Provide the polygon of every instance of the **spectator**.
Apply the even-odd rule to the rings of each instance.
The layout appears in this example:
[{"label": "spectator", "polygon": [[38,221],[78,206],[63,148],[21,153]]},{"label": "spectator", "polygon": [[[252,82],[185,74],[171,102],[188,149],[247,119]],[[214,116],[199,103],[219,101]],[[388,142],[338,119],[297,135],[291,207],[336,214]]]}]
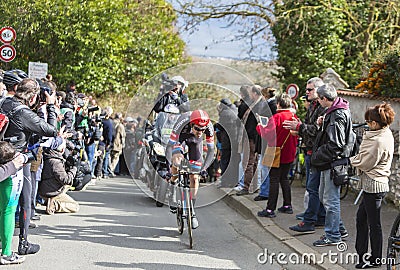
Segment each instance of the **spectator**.
[{"label": "spectator", "polygon": [[79,209],[79,204],[69,196],[66,193],[72,185],[77,186],[73,183],[76,175],[79,159],[74,160],[73,166],[66,166],[63,154],[66,148],[66,141],[60,137],[56,140],[60,140],[59,145],[56,149],[46,148],[43,153],[44,165],[43,164],[42,179],[39,185],[39,193],[42,198],[47,199],[46,213],[52,215],[55,213],[64,213],[77,212]]},{"label": "spectator", "polygon": [[[365,121],[367,122],[369,129],[364,135],[357,155],[350,158],[351,164],[356,170],[357,175],[361,178],[359,184],[363,192],[363,197],[358,209],[356,217],[356,226],[357,230],[356,239],[356,250],[359,258],[364,258],[355,267],[361,269],[381,266],[382,259],[382,243],[383,241],[381,223],[380,211],[383,198],[389,190],[389,179],[394,150],[394,138],[388,126],[394,122],[395,112],[389,104],[384,103],[368,108],[365,114]],[[368,235],[370,240],[371,250],[371,255],[366,262],[365,255],[368,251]]]},{"label": "spectator", "polygon": [[315,224],[322,226],[325,224],[325,210],[319,199],[320,173],[315,167],[310,164],[312,150],[316,140],[319,127],[317,124],[317,119],[324,114],[326,110],[319,102],[317,92],[317,88],[324,84],[320,78],[315,77],[308,80],[306,87],[306,99],[311,103],[307,110],[306,116],[304,121],[302,124],[300,121],[294,120],[285,121],[284,127],[297,132],[303,138],[303,142],[305,146],[306,156],[305,154],[306,172],[306,192],[305,197],[308,197],[307,207],[304,213],[295,216],[304,220],[297,225],[289,227],[294,231],[311,233],[315,232]]},{"label": "spectator", "polygon": [[215,133],[220,144],[220,148],[221,155],[220,159],[221,177],[221,187],[233,187],[237,183],[238,175],[238,168],[240,161],[240,156],[237,150],[238,125],[237,110],[236,105],[235,107],[228,98],[223,98],[220,102],[217,108],[219,115],[219,119],[215,129],[219,131]]},{"label": "spectator", "polygon": [[317,124],[322,125],[315,141],[310,164],[320,171],[320,178],[319,197],[326,211],[325,222],[325,235],[313,243],[313,245],[319,247],[339,244],[343,238],[349,236],[340,217],[340,186],[336,186],[331,179],[331,165],[334,160],[349,157],[350,154],[346,145],[346,139],[350,138],[352,130],[351,116],[348,101],[338,97],[335,87],[330,84],[326,84],[317,88],[317,93],[321,106],[327,109],[325,115],[318,118]]},{"label": "spectator", "polygon": [[[4,141],[0,141],[0,235],[2,250],[0,264],[4,265],[11,264],[18,264],[25,261],[25,257],[18,255],[11,251],[11,246],[15,223],[15,213],[18,203],[19,195],[21,191],[21,186],[19,185],[19,181],[13,181],[11,175],[16,174],[18,170],[22,167],[24,162],[26,161],[24,156],[19,153],[17,155],[15,150],[10,143]],[[16,193],[17,196],[12,196]]]},{"label": "spectator", "polygon": [[123,121],[122,114],[120,113],[116,113],[114,121],[115,126],[114,124],[115,135],[113,139],[112,149],[110,155],[110,171],[113,176],[114,176],[114,172],[117,165],[119,161],[120,156],[122,153],[122,151],[125,146],[125,140],[126,136],[125,127],[122,122]]},{"label": "spectator", "polygon": [[[241,123],[239,123],[238,138],[238,142],[242,140],[243,140],[243,126],[244,124],[242,119],[241,118],[248,109],[251,102],[250,95],[249,97],[249,92],[251,88],[251,86],[247,85],[242,85],[240,88],[240,94],[241,98],[240,100],[235,102],[235,103],[238,108],[238,117],[241,121]],[[241,191],[244,187],[244,171],[243,164],[244,166],[243,157],[243,147],[242,147],[238,147],[241,149],[238,149],[238,153],[240,153],[241,157],[241,165],[240,165],[238,170],[239,174],[238,183],[234,189],[236,191]],[[239,146],[242,144],[240,143],[239,142]]]},{"label": "spectator", "polygon": [[18,85],[24,78],[28,78],[28,75],[23,71],[18,69],[14,69],[12,70],[6,71],[3,75],[3,82],[5,85],[7,89],[7,93],[6,96],[10,97],[14,96],[16,90]]},{"label": "spectator", "polygon": [[113,112],[113,109],[109,106],[108,106],[104,108],[104,119],[102,120],[103,130],[103,141],[105,149],[105,151],[102,170],[103,176],[103,178],[109,178],[109,175],[111,171],[109,167],[110,157],[110,153],[112,148],[113,130],[113,126],[112,121],[110,118]]},{"label": "spectator", "polygon": [[269,116],[271,115],[268,104],[263,98],[261,94],[261,86],[255,85],[251,87],[249,93],[250,99],[252,102],[246,111],[240,110],[238,111],[238,115],[244,124],[244,125],[248,140],[248,145],[244,145],[245,141],[243,140],[244,136],[244,130],[239,132],[239,151],[243,151],[243,156],[242,164],[246,164],[243,162],[247,162],[247,166],[242,166],[245,167],[244,180],[244,188],[235,194],[239,196],[249,194],[249,190],[253,177],[257,171],[258,157],[257,153],[261,153],[261,139],[256,130],[257,122],[255,115],[256,113],[263,116]]},{"label": "spectator", "polygon": [[[261,183],[259,195],[257,195],[254,199],[255,201],[259,201],[268,200],[269,196],[270,183],[269,172],[270,169],[268,167],[261,163]],[[267,87],[263,89],[262,88],[262,93],[265,99],[266,99],[272,115],[276,114],[277,108],[275,93],[276,89],[275,89],[271,87]],[[261,151],[262,157],[265,151],[265,146]]]},{"label": "spectator", "polygon": [[258,212],[258,216],[267,217],[272,218],[276,216],[275,211],[277,204],[279,192],[279,185],[281,186],[283,197],[283,206],[277,209],[282,213],[292,214],[293,212],[291,202],[291,191],[288,176],[289,169],[291,164],[295,158],[297,142],[297,136],[292,136],[289,130],[283,128],[283,122],[298,117],[289,109],[292,101],[289,95],[283,94],[277,97],[277,112],[268,122],[267,126],[257,125],[257,131],[267,142],[269,147],[280,147],[281,149],[280,164],[278,168],[270,168],[269,174],[270,180],[270,192],[268,202],[266,209]]},{"label": "spectator", "polygon": [[[1,110],[8,114],[18,106],[23,104],[25,107],[14,113],[11,117],[12,121],[9,122],[9,125],[5,134],[5,138],[18,138],[11,143],[20,152],[24,152],[27,148],[27,144],[29,139],[33,133],[42,136],[53,137],[57,136],[55,107],[54,104],[56,99],[55,92],[51,95],[46,92],[46,97],[47,123],[32,111],[28,106],[33,107],[36,103],[40,89],[37,81],[32,79],[26,78],[19,83],[14,97],[6,99],[2,105]],[[13,175],[13,181],[19,181],[21,186],[23,181],[22,195],[19,200],[21,208],[19,221],[20,225],[20,229],[18,254],[33,254],[39,251],[40,245],[29,243],[27,238],[28,234],[28,228],[30,223],[32,184],[31,179],[30,164],[26,164],[21,171],[20,169],[14,177]]]},{"label": "spectator", "polygon": [[67,93],[71,92],[75,94],[76,92],[76,85],[75,81],[71,80],[67,85],[66,89],[66,93]]},{"label": "spectator", "polygon": [[262,94],[267,101],[268,104],[272,115],[276,114],[277,110],[277,106],[276,99],[275,95],[276,89],[275,89],[271,87],[267,87],[262,89]]},{"label": "spectator", "polygon": [[126,127],[126,142],[124,151],[126,159],[128,169],[131,175],[134,175],[136,159],[136,152],[138,148],[137,144],[136,146],[135,134],[138,122],[137,121],[137,120],[131,117],[126,117],[125,121],[127,122]]}]

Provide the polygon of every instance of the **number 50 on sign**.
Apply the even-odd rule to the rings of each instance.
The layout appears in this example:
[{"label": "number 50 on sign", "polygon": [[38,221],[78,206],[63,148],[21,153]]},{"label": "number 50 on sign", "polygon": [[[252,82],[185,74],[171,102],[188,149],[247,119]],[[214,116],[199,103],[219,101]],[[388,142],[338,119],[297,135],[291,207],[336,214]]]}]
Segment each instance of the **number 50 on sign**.
[{"label": "number 50 on sign", "polygon": [[0,47],[0,59],[4,62],[8,62],[12,61],[15,57],[16,55],[16,51],[14,47],[10,45],[5,44]]}]

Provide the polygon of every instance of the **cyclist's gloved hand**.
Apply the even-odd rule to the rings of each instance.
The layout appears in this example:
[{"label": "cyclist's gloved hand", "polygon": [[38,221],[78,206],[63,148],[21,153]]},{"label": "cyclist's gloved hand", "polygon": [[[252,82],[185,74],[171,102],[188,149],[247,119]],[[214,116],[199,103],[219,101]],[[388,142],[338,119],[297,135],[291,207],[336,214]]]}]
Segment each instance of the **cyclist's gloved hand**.
[{"label": "cyclist's gloved hand", "polygon": [[201,176],[203,177],[207,177],[208,175],[207,171],[206,170],[202,170],[200,173]]}]

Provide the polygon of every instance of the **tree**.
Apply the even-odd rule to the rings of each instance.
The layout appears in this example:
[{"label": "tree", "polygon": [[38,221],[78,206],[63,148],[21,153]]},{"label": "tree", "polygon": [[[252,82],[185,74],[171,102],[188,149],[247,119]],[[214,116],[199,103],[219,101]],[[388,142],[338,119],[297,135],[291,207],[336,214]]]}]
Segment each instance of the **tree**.
[{"label": "tree", "polygon": [[77,0],[41,0],[35,1],[21,0],[15,1],[5,0],[0,3],[0,14],[3,25],[9,25],[15,28],[17,32],[17,39],[14,44],[17,51],[17,57],[12,63],[12,67],[27,70],[28,61],[45,62],[49,63],[49,70],[61,84],[74,79],[78,84],[79,91],[101,94],[111,91],[116,93],[123,92],[133,93],[137,87],[154,75],[185,60],[183,52],[184,44],[174,29],[176,15],[170,4],[162,0],[129,1],[119,0],[93,0],[89,1]]},{"label": "tree", "polygon": [[[249,50],[254,51],[252,40],[262,37],[268,41],[274,41],[279,64],[286,69],[279,75],[285,84],[294,82],[304,86],[306,79],[314,76],[328,67],[334,67],[350,85],[354,86],[362,75],[366,65],[375,57],[377,52],[386,49],[399,41],[400,27],[400,2],[387,0],[379,1],[370,0],[362,1],[328,0],[309,0],[286,1],[274,0],[269,1],[249,0],[245,1],[233,0],[228,4],[224,1],[197,0],[185,1],[176,0],[178,6],[177,11],[185,17],[187,21],[186,29],[191,29],[204,20],[225,18],[227,25],[236,24],[242,28],[235,39],[250,38]],[[259,59],[264,58],[260,54]]]}]

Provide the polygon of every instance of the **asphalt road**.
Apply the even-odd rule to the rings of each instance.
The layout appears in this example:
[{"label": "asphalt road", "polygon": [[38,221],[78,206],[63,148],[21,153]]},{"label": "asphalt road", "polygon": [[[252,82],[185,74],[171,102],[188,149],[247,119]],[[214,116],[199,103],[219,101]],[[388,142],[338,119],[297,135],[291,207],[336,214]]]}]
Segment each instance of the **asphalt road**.
[{"label": "asphalt road", "polygon": [[[271,259],[262,265],[258,260],[266,260],[265,256],[258,255],[267,252],[270,258],[273,253],[292,254],[290,248],[281,243],[252,220],[244,217],[232,209],[222,200],[216,200],[218,192],[213,186],[200,194],[205,202],[209,196],[212,203],[197,209],[200,227],[194,231],[194,246],[192,250],[188,248],[188,238],[186,229],[182,236],[177,233],[175,216],[170,214],[167,207],[157,208],[153,200],[142,191],[147,189],[140,183],[141,188],[128,178],[114,178],[100,181],[94,186],[89,186],[86,191],[70,192],[70,195],[80,202],[81,210],[75,214],[57,214],[53,216],[42,214],[40,221],[36,222],[39,227],[30,231],[29,240],[42,246],[38,254],[28,256],[23,264],[7,268],[30,269],[151,269],[311,269],[308,265],[278,264],[275,259],[271,265]],[[13,240],[14,251],[17,246],[17,235]],[[40,206],[39,213],[43,213],[44,207]]]}]

